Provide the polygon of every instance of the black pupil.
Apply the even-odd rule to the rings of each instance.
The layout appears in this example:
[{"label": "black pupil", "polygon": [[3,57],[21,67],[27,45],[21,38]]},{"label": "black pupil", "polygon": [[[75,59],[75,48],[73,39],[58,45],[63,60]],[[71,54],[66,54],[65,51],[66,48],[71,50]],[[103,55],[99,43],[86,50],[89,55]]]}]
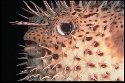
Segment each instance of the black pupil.
[{"label": "black pupil", "polygon": [[70,23],[61,23],[61,29],[65,35],[69,35],[73,29],[73,25],[70,21]]}]

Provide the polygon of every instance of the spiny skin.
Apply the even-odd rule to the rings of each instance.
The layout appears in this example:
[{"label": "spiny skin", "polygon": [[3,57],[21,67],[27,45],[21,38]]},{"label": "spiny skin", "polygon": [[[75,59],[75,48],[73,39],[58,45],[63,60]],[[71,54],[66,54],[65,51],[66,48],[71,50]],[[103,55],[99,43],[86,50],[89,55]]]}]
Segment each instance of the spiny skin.
[{"label": "spiny skin", "polygon": [[[42,19],[43,18],[48,19],[44,22],[49,22],[49,25],[43,26],[34,26],[29,28],[24,37],[24,41],[28,41],[24,50],[29,54],[28,60],[28,64],[27,64],[30,68],[27,72],[29,73],[28,74],[24,80],[29,80],[40,81],[44,80],[49,81],[69,81],[67,80],[76,81],[105,81],[109,80],[110,81],[114,81],[118,80],[123,81],[124,79],[124,38],[123,40],[124,34],[124,16],[123,9],[115,7],[115,5],[113,9],[113,3],[112,5],[110,4],[111,7],[107,8],[108,9],[101,7],[105,3],[101,2],[97,7],[93,6],[94,7],[90,7],[90,5],[84,5],[82,6],[79,4],[69,6],[65,6],[65,10],[55,9],[52,10],[57,12],[54,12],[56,13],[50,15],[50,17],[45,17],[41,16]],[[61,30],[61,23],[69,23],[71,22],[72,23],[74,28],[71,32],[66,35],[65,35],[63,31],[59,31]],[[35,20],[31,20],[31,22],[37,21],[41,18],[40,17],[36,16],[35,16],[31,18],[38,18]],[[118,3],[116,2],[114,1],[114,3]],[[104,6],[107,7],[108,5]]]}]

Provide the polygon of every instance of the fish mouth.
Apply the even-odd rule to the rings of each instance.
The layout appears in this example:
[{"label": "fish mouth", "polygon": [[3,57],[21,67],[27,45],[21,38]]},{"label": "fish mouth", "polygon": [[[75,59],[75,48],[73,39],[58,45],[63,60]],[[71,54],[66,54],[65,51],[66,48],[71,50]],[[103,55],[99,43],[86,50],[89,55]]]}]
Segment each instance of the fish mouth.
[{"label": "fish mouth", "polygon": [[37,43],[31,40],[25,40],[25,46],[24,50],[27,54],[28,52],[28,56],[33,58],[44,57],[46,53],[49,55],[53,53],[49,50],[45,48],[40,47]]}]

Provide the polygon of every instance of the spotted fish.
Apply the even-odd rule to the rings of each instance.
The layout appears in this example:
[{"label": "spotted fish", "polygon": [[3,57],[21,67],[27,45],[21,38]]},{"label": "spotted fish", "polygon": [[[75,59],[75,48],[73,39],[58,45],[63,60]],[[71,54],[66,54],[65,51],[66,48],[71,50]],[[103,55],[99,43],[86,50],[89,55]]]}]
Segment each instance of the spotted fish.
[{"label": "spotted fish", "polygon": [[10,23],[18,25],[24,25],[28,26],[28,31],[25,33],[24,38],[25,43],[24,49],[26,56],[27,62],[24,63],[27,65],[26,69],[20,73],[27,73],[27,76],[19,81],[25,80],[32,81],[124,81],[124,1],[70,1],[66,0],[56,1],[43,1],[46,10],[37,5],[32,1],[28,2],[35,7],[33,8],[30,7],[27,2],[23,1],[28,9],[22,8],[26,11],[32,14],[32,17],[28,17],[20,15],[29,20],[28,22],[23,21],[19,21],[11,22]]}]

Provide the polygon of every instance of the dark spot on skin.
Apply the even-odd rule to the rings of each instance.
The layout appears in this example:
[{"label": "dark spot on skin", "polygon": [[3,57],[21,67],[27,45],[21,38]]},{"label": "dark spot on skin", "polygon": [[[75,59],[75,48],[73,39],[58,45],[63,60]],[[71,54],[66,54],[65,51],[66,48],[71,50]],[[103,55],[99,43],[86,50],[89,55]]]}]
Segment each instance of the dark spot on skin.
[{"label": "dark spot on skin", "polygon": [[66,47],[64,43],[62,43],[62,47]]},{"label": "dark spot on skin", "polygon": [[115,12],[119,12],[123,10],[118,10]]},{"label": "dark spot on skin", "polygon": [[66,71],[70,71],[70,67],[68,66],[64,69],[66,69]]},{"label": "dark spot on skin", "polygon": [[110,11],[109,11],[106,13],[110,13]]},{"label": "dark spot on skin", "polygon": [[100,25],[97,25],[93,27],[93,31],[96,31],[99,26]]},{"label": "dark spot on skin", "polygon": [[76,41],[75,37],[74,39],[73,37],[74,41]]},{"label": "dark spot on skin", "polygon": [[104,34],[100,35],[103,37],[104,37]]},{"label": "dark spot on skin", "polygon": [[115,68],[116,70],[119,69],[119,66],[116,66]]},{"label": "dark spot on skin", "polygon": [[118,22],[115,21],[112,23],[116,24]]},{"label": "dark spot on skin", "polygon": [[123,81],[119,78],[117,78],[116,81]]},{"label": "dark spot on skin", "polygon": [[33,37],[34,41],[36,38],[37,37]]},{"label": "dark spot on skin", "polygon": [[108,79],[110,75],[110,74],[111,73],[107,72],[101,76],[104,77],[102,78]]},{"label": "dark spot on skin", "polygon": [[84,18],[87,18],[96,14],[99,14],[97,13],[90,13],[92,14],[84,15]]},{"label": "dark spot on skin", "polygon": [[104,28],[105,31],[107,27],[107,24]]},{"label": "dark spot on skin", "polygon": [[94,74],[94,76],[97,80],[98,79],[98,75],[96,74]]},{"label": "dark spot on skin", "polygon": [[80,37],[82,37],[82,35],[77,36]]},{"label": "dark spot on skin", "polygon": [[88,49],[87,48],[84,52],[84,54],[87,54],[92,55],[92,51]]},{"label": "dark spot on skin", "polygon": [[97,54],[100,56],[103,56],[104,54],[105,53],[101,52]]},{"label": "dark spot on skin", "polygon": [[66,15],[64,13],[61,15]]},{"label": "dark spot on skin", "polygon": [[112,18],[109,19],[112,20]]},{"label": "dark spot on skin", "polygon": [[80,30],[83,31],[85,30]]},{"label": "dark spot on skin", "polygon": [[118,26],[115,27],[118,28]]},{"label": "dark spot on skin", "polygon": [[109,38],[107,37],[105,38],[106,42]]},{"label": "dark spot on skin", "polygon": [[104,64],[100,64],[100,67],[105,68],[107,67],[107,65],[103,63]]},{"label": "dark spot on skin", "polygon": [[49,37],[46,38],[49,39]]},{"label": "dark spot on skin", "polygon": [[61,43],[57,41],[57,44],[59,44]]},{"label": "dark spot on skin", "polygon": [[74,68],[78,71],[82,69],[81,68],[80,66],[76,66],[76,68]]},{"label": "dark spot on skin", "polygon": [[66,57],[67,57],[67,54],[64,53],[63,56]]},{"label": "dark spot on skin", "polygon": [[82,21],[79,22],[82,23]]},{"label": "dark spot on skin", "polygon": [[58,59],[59,57],[59,55],[58,54],[54,54],[52,55],[53,59]]},{"label": "dark spot on skin", "polygon": [[86,49],[84,52],[84,56],[86,53]]},{"label": "dark spot on skin", "polygon": [[92,40],[92,37],[86,37],[87,42],[88,41]]},{"label": "dark spot on skin", "polygon": [[122,22],[123,21],[119,22],[122,23]]},{"label": "dark spot on skin", "polygon": [[38,40],[40,43],[40,38]]},{"label": "dark spot on skin", "polygon": [[123,25],[121,25],[121,28],[123,28]]},{"label": "dark spot on skin", "polygon": [[97,22],[97,20],[94,21]]},{"label": "dark spot on skin", "polygon": [[55,45],[55,49],[57,50],[59,48],[58,45]]},{"label": "dark spot on skin", "polygon": [[89,32],[86,32],[86,34],[89,34]]},{"label": "dark spot on skin", "polygon": [[72,15],[75,15],[76,13],[77,12],[73,12]]},{"label": "dark spot on skin", "polygon": [[96,41],[92,42],[94,43],[94,47],[98,47],[99,45],[100,44]]},{"label": "dark spot on skin", "polygon": [[82,60],[78,57],[76,57],[74,58],[78,61]]},{"label": "dark spot on skin", "polygon": [[86,23],[86,21],[83,22]]},{"label": "dark spot on skin", "polygon": [[69,44],[72,44],[72,41],[70,41]]},{"label": "dark spot on skin", "polygon": [[55,37],[55,35],[52,36]]},{"label": "dark spot on skin", "polygon": [[93,10],[89,11],[89,12],[93,12],[91,11]]},{"label": "dark spot on skin", "polygon": [[93,68],[96,67],[95,64],[91,63],[87,63],[87,67],[88,66]]},{"label": "dark spot on skin", "polygon": [[42,41],[45,42],[45,40]]},{"label": "dark spot on skin", "polygon": [[73,9],[76,11],[81,12],[83,10],[79,9]]},{"label": "dark spot on skin", "polygon": [[74,46],[75,49],[78,49],[79,47]]},{"label": "dark spot on skin", "polygon": [[92,24],[88,24],[85,26],[92,26]]},{"label": "dark spot on skin", "polygon": [[106,19],[104,22],[103,20],[103,23],[107,23]]},{"label": "dark spot on skin", "polygon": [[37,36],[40,36],[38,33]]},{"label": "dark spot on skin", "polygon": [[57,64],[57,68],[62,68],[62,65],[61,64]]},{"label": "dark spot on skin", "polygon": [[43,46],[43,44],[40,45]]},{"label": "dark spot on skin", "polygon": [[97,34],[95,35],[98,36],[101,34],[99,33]]},{"label": "dark spot on skin", "polygon": [[91,22],[93,20],[88,20]]},{"label": "dark spot on skin", "polygon": [[111,16],[115,15],[113,14],[115,13],[111,14]]},{"label": "dark spot on skin", "polygon": [[92,51],[88,50],[87,53],[90,55],[92,55]]},{"label": "dark spot on skin", "polygon": [[118,20],[122,19],[120,18],[119,16]]},{"label": "dark spot on skin", "polygon": [[82,42],[84,42],[84,39],[82,39]]},{"label": "dark spot on skin", "polygon": [[54,66],[55,65],[50,65],[50,69],[52,69]]}]

